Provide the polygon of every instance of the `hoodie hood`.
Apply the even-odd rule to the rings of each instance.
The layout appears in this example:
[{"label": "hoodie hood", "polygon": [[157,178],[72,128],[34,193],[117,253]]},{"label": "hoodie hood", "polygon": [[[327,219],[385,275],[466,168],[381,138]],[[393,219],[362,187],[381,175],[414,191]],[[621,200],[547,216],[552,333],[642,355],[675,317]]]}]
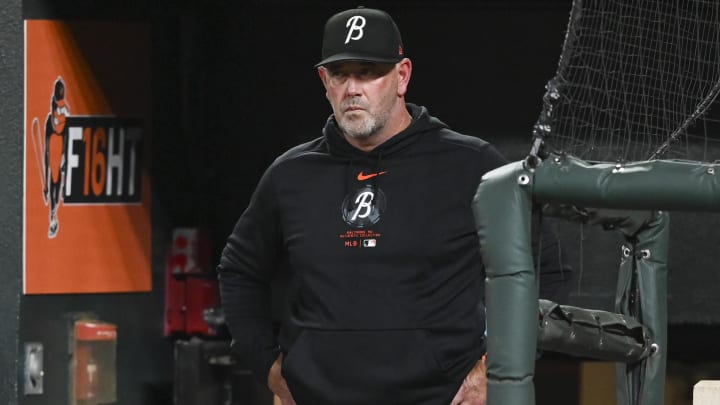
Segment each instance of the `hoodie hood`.
[{"label": "hoodie hood", "polygon": [[323,134],[327,143],[328,150],[332,155],[351,159],[359,157],[372,157],[381,156],[384,158],[390,157],[420,139],[421,136],[429,131],[448,127],[443,122],[436,118],[431,116],[426,108],[408,102],[406,106],[412,118],[410,125],[405,129],[378,146],[371,151],[365,152],[352,146],[345,138],[337,123],[334,115],[330,115],[323,130]]}]

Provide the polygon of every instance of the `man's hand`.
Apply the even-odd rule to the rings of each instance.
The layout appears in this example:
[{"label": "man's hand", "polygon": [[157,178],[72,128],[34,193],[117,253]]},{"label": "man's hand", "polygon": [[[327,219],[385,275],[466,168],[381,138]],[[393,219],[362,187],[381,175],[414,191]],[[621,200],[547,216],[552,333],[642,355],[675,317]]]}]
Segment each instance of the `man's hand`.
[{"label": "man's hand", "polygon": [[287,384],[281,373],[283,357],[281,352],[278,357],[271,366],[268,377],[268,386],[273,393],[280,399],[283,405],[297,405],[290,392]]},{"label": "man's hand", "polygon": [[475,365],[464,380],[459,390],[453,399],[450,405],[486,405],[487,389],[486,367],[484,359],[480,359]]}]

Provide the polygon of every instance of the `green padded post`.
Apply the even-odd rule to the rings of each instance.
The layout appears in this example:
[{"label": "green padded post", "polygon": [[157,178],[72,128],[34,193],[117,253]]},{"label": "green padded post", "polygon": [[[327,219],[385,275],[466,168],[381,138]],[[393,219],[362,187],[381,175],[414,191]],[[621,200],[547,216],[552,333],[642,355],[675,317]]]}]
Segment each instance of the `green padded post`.
[{"label": "green padded post", "polygon": [[[669,215],[664,212],[657,212],[651,220],[638,230],[627,231],[627,229],[619,228],[626,238],[623,249],[616,293],[615,311],[627,315],[632,315],[647,328],[650,340],[658,345],[657,352],[642,362],[635,364],[623,364],[619,362],[616,366],[617,405],[664,405],[664,391],[667,351],[667,265],[669,230]],[[639,309],[634,309],[630,300],[633,272],[637,274],[638,299]]]},{"label": "green padded post", "polygon": [[473,211],[487,277],[486,282],[488,373],[488,405],[533,405],[535,401],[533,378],[534,374],[537,338],[538,304],[531,247],[531,202],[532,173],[524,167],[523,162],[514,162],[487,173],[479,185],[473,200]]}]

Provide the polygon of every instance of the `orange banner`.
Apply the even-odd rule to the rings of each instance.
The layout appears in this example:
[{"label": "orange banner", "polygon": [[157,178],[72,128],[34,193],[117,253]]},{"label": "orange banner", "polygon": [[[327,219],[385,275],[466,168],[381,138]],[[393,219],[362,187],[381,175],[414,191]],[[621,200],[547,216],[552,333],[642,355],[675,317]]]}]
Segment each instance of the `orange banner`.
[{"label": "orange banner", "polygon": [[29,294],[129,292],[151,290],[151,191],[148,170],[149,102],[149,30],[145,22],[102,22],[43,20],[25,20],[25,98],[24,293]]}]

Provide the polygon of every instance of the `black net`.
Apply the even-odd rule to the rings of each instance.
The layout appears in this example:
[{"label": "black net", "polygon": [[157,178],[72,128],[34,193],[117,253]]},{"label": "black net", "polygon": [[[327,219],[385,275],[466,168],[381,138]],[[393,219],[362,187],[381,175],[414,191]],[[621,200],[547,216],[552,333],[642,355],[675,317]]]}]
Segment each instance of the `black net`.
[{"label": "black net", "polygon": [[575,0],[556,77],[548,83],[542,112],[535,129],[535,136],[544,139],[544,150],[572,154],[588,161],[621,162],[655,159],[683,159],[706,162],[720,160],[720,107],[715,101],[720,85],[720,0],[647,0],[643,1]]}]

